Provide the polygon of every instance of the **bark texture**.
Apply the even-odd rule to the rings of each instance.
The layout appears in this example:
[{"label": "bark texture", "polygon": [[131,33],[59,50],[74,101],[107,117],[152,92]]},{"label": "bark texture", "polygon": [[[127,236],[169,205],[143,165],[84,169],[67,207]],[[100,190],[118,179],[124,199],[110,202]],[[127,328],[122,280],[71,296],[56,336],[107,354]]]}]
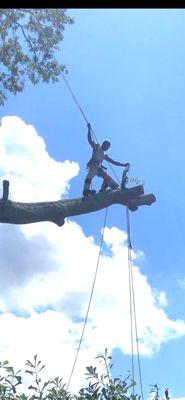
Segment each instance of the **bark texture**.
[{"label": "bark texture", "polygon": [[63,225],[66,217],[84,214],[100,210],[114,204],[127,205],[131,211],[135,211],[142,205],[150,205],[157,200],[153,194],[144,194],[144,190],[142,184],[128,189],[108,190],[105,192],[95,194],[91,197],[85,198],[82,197],[68,200],[61,200],[46,202],[25,203],[12,201],[8,200],[9,188],[9,181],[3,181],[3,196],[0,202],[0,223],[19,224],[27,224],[36,222],[47,221],[53,222],[59,226]]}]

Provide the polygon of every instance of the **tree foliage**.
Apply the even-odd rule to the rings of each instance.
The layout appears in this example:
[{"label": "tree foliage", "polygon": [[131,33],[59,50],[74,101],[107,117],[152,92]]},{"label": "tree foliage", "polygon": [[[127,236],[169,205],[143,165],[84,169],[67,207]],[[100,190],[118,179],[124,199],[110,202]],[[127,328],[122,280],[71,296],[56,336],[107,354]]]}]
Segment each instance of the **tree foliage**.
[{"label": "tree foliage", "polygon": [[66,14],[66,9],[25,9],[21,8],[17,9],[0,9],[0,105],[4,105],[8,92],[15,94],[24,90],[27,77],[34,85],[40,82],[54,82],[58,81],[61,72],[66,70],[66,67],[57,60],[55,55],[63,38],[65,26],[73,23],[73,19]]},{"label": "tree foliage", "polygon": [[[112,378],[111,369],[113,364],[111,364],[111,356],[107,355],[107,350],[105,350],[105,354],[96,357],[101,362],[101,373],[97,367],[90,366],[86,368],[86,377],[89,382],[87,386],[81,389],[78,393],[73,395],[68,391],[67,387],[62,378],[58,377],[44,382],[41,376],[45,365],[42,364],[37,355],[35,355],[33,361],[27,360],[24,376],[22,377],[21,370],[15,371],[8,361],[0,362],[0,399],[3,400],[140,400],[141,396],[136,393],[136,382],[131,379],[129,374],[124,378]],[[25,391],[27,393],[21,393],[20,388],[23,382],[22,378],[30,375],[32,381]],[[159,394],[160,389],[158,388],[157,384],[152,385],[151,393],[154,395],[150,398],[153,400],[158,400],[162,399]],[[170,400],[168,392],[166,388],[163,399]]]}]

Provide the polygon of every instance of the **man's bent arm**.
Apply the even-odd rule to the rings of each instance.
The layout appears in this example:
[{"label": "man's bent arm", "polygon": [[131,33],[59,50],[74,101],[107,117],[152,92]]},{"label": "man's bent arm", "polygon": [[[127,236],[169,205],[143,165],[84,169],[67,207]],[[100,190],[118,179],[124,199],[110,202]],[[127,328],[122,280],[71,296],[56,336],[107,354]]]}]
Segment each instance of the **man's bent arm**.
[{"label": "man's bent arm", "polygon": [[112,159],[107,155],[106,154],[104,159],[112,164],[117,166],[121,166],[125,167],[128,166],[129,163],[121,163]]}]

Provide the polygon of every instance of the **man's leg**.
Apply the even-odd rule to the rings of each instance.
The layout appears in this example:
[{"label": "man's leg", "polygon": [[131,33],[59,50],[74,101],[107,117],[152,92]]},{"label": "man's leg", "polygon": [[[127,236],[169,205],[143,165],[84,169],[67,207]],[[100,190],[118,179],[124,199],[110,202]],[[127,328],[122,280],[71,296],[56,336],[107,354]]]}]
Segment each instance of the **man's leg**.
[{"label": "man's leg", "polygon": [[101,192],[106,190],[109,186],[112,189],[118,189],[119,185],[100,167],[99,166],[97,175],[103,178],[103,182],[100,190]]},{"label": "man's leg", "polygon": [[100,192],[106,191],[107,187],[108,189],[108,184],[104,179],[103,182],[99,191]]},{"label": "man's leg", "polygon": [[88,173],[86,177],[84,182],[83,193],[84,196],[88,196],[90,194],[96,193],[96,190],[90,190],[90,187],[92,180],[96,174],[97,172],[97,167],[92,166],[90,167],[89,168]]}]

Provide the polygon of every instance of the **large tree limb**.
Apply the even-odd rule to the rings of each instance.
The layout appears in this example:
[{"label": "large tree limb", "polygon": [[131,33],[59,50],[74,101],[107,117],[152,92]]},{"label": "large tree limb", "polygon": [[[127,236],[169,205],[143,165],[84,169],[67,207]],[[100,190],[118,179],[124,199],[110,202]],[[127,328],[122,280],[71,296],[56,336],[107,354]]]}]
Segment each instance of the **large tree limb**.
[{"label": "large tree limb", "polygon": [[63,225],[66,217],[74,216],[92,212],[102,209],[114,204],[128,205],[130,210],[135,211],[140,205],[150,205],[157,200],[153,194],[144,194],[144,190],[142,185],[127,189],[109,190],[105,192],[99,193],[87,198],[78,198],[66,200],[60,200],[48,202],[22,203],[8,200],[9,186],[9,181],[3,181],[3,196],[0,202],[0,223],[21,224],[26,224],[44,221],[50,221],[57,224],[59,227]]}]

